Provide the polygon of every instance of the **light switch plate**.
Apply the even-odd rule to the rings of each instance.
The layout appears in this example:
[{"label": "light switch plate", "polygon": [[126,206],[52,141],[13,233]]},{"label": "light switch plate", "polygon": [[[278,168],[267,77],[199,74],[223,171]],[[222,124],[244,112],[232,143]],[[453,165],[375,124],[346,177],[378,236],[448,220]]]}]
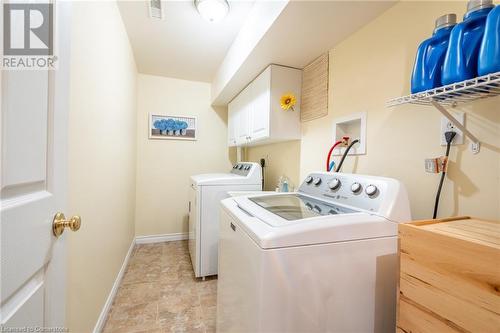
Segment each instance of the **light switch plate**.
[{"label": "light switch plate", "polygon": [[[450,122],[446,117],[442,116],[441,121],[440,142],[442,146],[446,146],[445,132],[449,131],[453,131],[457,133],[451,145],[459,145],[464,143],[463,133]],[[455,112],[450,112],[454,117],[457,121],[458,120],[463,126],[465,122],[465,116],[464,112],[453,111]]]}]

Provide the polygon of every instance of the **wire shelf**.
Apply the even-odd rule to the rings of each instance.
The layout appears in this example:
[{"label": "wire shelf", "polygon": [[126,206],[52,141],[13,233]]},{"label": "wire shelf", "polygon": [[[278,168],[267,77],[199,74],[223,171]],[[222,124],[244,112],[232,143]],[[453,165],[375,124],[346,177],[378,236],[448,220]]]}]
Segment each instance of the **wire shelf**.
[{"label": "wire shelf", "polygon": [[392,107],[404,104],[429,105],[433,105],[433,102],[437,102],[442,105],[454,106],[460,103],[470,102],[476,100],[500,95],[500,72],[494,73],[468,80],[413,94],[392,99],[387,102],[387,107]]}]

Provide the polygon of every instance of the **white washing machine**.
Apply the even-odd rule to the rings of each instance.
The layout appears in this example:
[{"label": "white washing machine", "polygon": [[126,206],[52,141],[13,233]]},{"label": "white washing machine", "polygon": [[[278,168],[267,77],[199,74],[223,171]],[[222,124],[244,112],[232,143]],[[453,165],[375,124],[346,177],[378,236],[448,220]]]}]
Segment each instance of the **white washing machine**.
[{"label": "white washing machine", "polygon": [[399,222],[409,221],[411,217],[406,190],[398,180],[363,175],[319,172],[309,175],[296,193],[258,195],[223,199],[220,224],[217,328],[217,332],[356,332],[395,332],[397,276],[398,259],[397,254],[397,226]]},{"label": "white washing machine", "polygon": [[217,274],[218,262],[218,231],[220,211],[220,201],[228,197],[228,191],[262,191],[262,174],[261,167],[258,163],[243,162],[235,164],[229,173],[209,174],[196,175],[191,177],[191,185],[189,203],[189,250],[194,271],[196,277],[204,277]]}]

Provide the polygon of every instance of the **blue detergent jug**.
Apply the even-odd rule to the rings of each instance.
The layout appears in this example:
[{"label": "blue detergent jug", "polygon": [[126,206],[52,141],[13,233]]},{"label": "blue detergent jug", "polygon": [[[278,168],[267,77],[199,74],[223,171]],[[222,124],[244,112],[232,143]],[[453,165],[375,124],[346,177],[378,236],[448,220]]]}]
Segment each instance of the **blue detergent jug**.
[{"label": "blue detergent jug", "polygon": [[482,41],[479,53],[478,66],[478,73],[480,76],[500,71],[500,6],[497,6],[489,12],[486,22],[485,30]]},{"label": "blue detergent jug", "polygon": [[435,23],[435,29],[432,37],[422,42],[417,51],[411,81],[411,92],[416,93],[441,86],[441,75],[444,59],[448,46],[449,36],[456,23],[456,14],[447,14],[438,18]]},{"label": "blue detergent jug", "polygon": [[479,49],[484,32],[487,16],[493,7],[492,0],[470,0],[467,7],[468,11],[464,16],[464,20],[454,27],[450,35],[449,43],[444,62],[442,74],[442,84],[445,85],[473,78],[477,76],[477,69]]}]

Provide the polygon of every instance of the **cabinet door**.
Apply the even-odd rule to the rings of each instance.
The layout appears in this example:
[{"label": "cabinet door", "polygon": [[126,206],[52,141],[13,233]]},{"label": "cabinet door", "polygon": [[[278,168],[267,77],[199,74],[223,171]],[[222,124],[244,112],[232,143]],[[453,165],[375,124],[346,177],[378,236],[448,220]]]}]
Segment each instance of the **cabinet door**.
[{"label": "cabinet door", "polygon": [[228,143],[229,147],[235,146],[236,144],[236,113],[237,101],[233,100],[228,106]]},{"label": "cabinet door", "polygon": [[249,111],[249,133],[250,141],[254,141],[269,137],[270,135],[270,98],[271,90],[270,92],[271,80],[271,68],[269,67],[254,80],[249,87],[252,102]]},{"label": "cabinet door", "polygon": [[247,86],[237,97],[238,101],[238,106],[236,110],[236,139],[237,145],[244,145],[248,143],[249,135],[249,113],[251,106],[252,101],[252,97],[250,91]]}]

